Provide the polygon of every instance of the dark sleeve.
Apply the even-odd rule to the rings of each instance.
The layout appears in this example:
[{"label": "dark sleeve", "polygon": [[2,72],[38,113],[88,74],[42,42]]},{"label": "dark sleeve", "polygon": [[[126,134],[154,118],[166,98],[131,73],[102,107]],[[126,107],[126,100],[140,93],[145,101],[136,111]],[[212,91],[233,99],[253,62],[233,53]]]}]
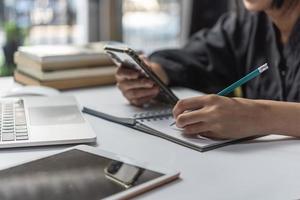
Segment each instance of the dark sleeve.
[{"label": "dark sleeve", "polygon": [[238,79],[242,73],[243,69],[238,68],[239,63],[245,54],[247,44],[247,40],[242,39],[242,35],[245,30],[240,30],[250,25],[245,25],[241,26],[240,20],[235,13],[230,13],[223,15],[212,29],[204,29],[195,34],[182,49],[176,49],[164,50],[153,53],[150,57],[151,61],[161,64],[169,76],[171,86],[183,86],[209,93],[216,93]]}]

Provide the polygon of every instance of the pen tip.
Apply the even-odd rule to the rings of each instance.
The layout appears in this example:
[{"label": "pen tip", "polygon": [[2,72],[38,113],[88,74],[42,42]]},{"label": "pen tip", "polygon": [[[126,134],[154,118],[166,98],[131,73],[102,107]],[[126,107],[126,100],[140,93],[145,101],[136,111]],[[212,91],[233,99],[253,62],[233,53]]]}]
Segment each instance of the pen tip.
[{"label": "pen tip", "polygon": [[170,126],[172,126],[176,124],[176,122],[174,122],[169,125]]}]

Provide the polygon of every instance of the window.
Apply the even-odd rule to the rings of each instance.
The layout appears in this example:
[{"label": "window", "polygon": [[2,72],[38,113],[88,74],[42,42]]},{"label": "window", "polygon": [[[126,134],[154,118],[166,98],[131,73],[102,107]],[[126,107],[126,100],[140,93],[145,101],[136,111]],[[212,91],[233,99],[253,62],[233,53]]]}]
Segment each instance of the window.
[{"label": "window", "polygon": [[123,37],[123,42],[135,49],[144,51],[146,54],[161,48],[177,47],[183,44],[187,34],[183,30],[190,30],[187,26],[189,19],[189,5],[192,0],[90,0],[2,0],[0,3],[0,75],[3,75],[2,71],[13,65],[13,55],[19,45],[54,44],[77,43],[85,43],[89,41],[110,40],[121,40]]},{"label": "window", "polygon": [[186,29],[183,27],[184,15],[184,4],[189,1],[175,0],[123,0],[123,17],[122,21],[123,27],[123,41],[127,44],[136,49],[141,50],[147,53],[158,49],[172,47],[179,47],[182,43],[182,37],[184,33],[181,31]]},{"label": "window", "polygon": [[80,11],[78,7],[81,4],[82,0],[5,0],[3,6],[4,10],[2,22],[2,26],[6,24],[4,23],[15,22],[18,27],[27,30],[26,39],[28,44],[63,43],[71,43],[78,40],[79,34],[77,34],[78,29],[77,26],[77,12]]},{"label": "window", "polygon": [[88,0],[5,0],[0,2],[0,72],[7,68],[11,68],[13,64],[13,54],[20,45],[52,44],[82,43],[87,41],[84,24],[82,20],[83,16],[87,13],[87,9],[85,9]]}]

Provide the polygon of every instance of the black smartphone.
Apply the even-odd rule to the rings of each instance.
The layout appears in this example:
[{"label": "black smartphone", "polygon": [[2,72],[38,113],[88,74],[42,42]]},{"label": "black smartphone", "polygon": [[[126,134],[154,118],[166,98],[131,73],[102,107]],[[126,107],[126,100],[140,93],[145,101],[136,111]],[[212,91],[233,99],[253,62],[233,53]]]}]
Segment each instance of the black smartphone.
[{"label": "black smartphone", "polygon": [[124,64],[127,67],[140,71],[148,78],[155,82],[159,87],[161,91],[161,93],[167,100],[172,106],[176,104],[179,99],[178,98],[163,82],[147,65],[139,56],[137,52],[136,52],[130,48],[126,47],[123,48],[111,46],[105,46],[104,51],[110,56],[114,63],[118,65]]},{"label": "black smartphone", "polygon": [[134,185],[134,184],[140,175],[143,173],[143,169],[140,168],[132,165],[129,165],[125,163],[118,161],[112,161],[105,169],[104,171],[108,178],[109,178],[119,184],[120,184],[126,188],[128,188]]}]

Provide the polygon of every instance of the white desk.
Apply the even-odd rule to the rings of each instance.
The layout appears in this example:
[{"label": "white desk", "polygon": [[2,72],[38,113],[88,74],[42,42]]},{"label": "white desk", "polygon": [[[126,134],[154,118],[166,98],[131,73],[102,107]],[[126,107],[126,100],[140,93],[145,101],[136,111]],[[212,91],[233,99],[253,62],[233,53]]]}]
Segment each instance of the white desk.
[{"label": "white desk", "polygon": [[[250,200],[259,199],[267,200],[268,199],[300,199],[300,140],[292,140],[265,142],[254,142],[229,146],[204,153],[201,153],[159,138],[149,135],[87,115],[84,116],[91,124],[98,136],[98,148],[125,155],[143,162],[151,162],[155,164],[177,169],[181,171],[181,180],[152,191],[144,195],[138,197],[138,199],[225,199],[231,200],[236,199]],[[100,87],[96,88],[68,91],[64,93],[75,95],[80,104],[85,105],[97,106],[97,104],[104,104],[111,105],[125,102],[119,91],[114,87]],[[57,146],[11,149],[0,150],[0,167],[1,169],[10,164],[20,162],[38,156],[49,154],[70,146]],[[11,78],[0,78],[0,93],[20,85],[15,84]]]}]

